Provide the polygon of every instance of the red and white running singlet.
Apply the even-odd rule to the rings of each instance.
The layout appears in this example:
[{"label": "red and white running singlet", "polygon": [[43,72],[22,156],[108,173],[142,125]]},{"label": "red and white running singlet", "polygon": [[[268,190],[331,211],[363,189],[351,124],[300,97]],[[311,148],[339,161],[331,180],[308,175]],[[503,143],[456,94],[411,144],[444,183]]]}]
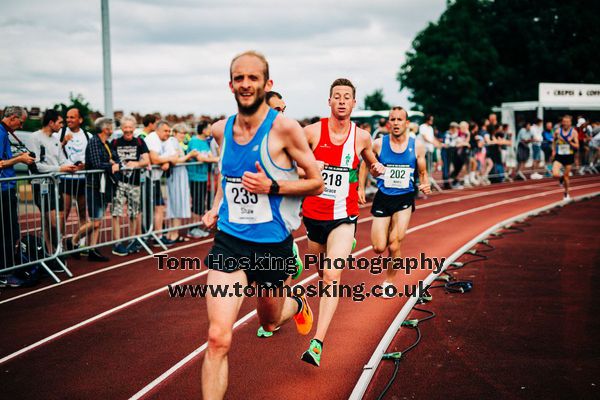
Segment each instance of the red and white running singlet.
[{"label": "red and white running singlet", "polygon": [[334,145],[331,141],[328,126],[328,118],[322,118],[321,123],[320,141],[314,151],[316,159],[324,162],[326,166],[321,173],[325,184],[324,192],[318,196],[308,196],[303,200],[302,212],[305,217],[318,220],[335,220],[359,215],[358,200],[358,173],[359,159],[357,155],[355,146],[356,138],[356,123],[351,123],[349,134],[342,145]]}]

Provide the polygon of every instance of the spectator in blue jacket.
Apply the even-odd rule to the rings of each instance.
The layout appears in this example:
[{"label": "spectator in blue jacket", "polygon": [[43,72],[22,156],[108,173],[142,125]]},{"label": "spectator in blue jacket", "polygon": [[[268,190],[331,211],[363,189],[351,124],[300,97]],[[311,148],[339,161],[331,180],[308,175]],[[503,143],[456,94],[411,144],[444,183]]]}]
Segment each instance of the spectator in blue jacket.
[{"label": "spectator in blue jacket", "polygon": [[0,123],[0,180],[1,195],[0,200],[1,219],[0,267],[0,287],[19,287],[25,282],[12,273],[3,273],[3,269],[11,267],[18,263],[15,257],[17,244],[19,239],[20,231],[18,221],[18,201],[16,191],[16,180],[8,179],[17,177],[13,166],[18,163],[24,163],[29,165],[35,162],[35,158],[26,152],[13,155],[9,139],[9,135],[21,127],[27,118],[27,113],[24,108],[16,106],[10,106],[4,109],[3,117]]}]

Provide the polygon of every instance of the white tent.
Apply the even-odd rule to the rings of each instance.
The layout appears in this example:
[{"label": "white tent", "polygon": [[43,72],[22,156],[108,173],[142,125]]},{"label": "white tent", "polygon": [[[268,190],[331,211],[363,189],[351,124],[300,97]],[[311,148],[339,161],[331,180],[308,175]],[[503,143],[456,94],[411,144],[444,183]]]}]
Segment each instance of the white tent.
[{"label": "white tent", "polygon": [[550,110],[554,109],[559,110],[596,111],[600,111],[600,84],[581,84],[559,83],[539,83],[538,101],[533,101],[511,102],[502,103],[500,107],[495,107],[493,111],[501,112],[501,119],[502,123],[509,124],[512,132],[516,132],[515,111],[537,111],[537,118],[544,119],[544,110]]}]

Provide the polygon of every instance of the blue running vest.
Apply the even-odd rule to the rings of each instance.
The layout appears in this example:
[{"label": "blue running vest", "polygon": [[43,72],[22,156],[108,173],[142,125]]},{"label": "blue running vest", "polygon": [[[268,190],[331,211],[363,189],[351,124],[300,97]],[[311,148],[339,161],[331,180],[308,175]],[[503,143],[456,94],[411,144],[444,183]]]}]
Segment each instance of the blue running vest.
[{"label": "blue running vest", "polygon": [[269,178],[276,180],[298,180],[298,175],[295,165],[290,169],[281,168],[273,163],[268,150],[268,136],[278,112],[270,108],[268,114],[252,139],[245,145],[237,144],[233,138],[233,127],[236,115],[231,116],[226,124],[219,167],[221,172],[221,181],[223,193],[223,200],[219,210],[218,229],[226,233],[241,239],[258,243],[276,243],[285,240],[300,224],[300,197],[250,193],[243,188],[241,181],[244,171],[257,172],[255,164],[257,160]]},{"label": "blue running vest", "polygon": [[387,195],[400,195],[414,192],[414,174],[416,167],[416,156],[415,139],[409,136],[407,148],[401,153],[394,152],[391,147],[389,134],[382,137],[382,146],[378,159],[386,167],[385,174],[377,177],[377,183],[378,189]]},{"label": "blue running vest", "polygon": [[563,129],[561,126],[559,133],[556,143],[556,148],[555,150],[557,155],[561,155],[561,156],[574,154],[574,150],[569,141],[573,133],[573,126],[565,136],[563,133]]}]

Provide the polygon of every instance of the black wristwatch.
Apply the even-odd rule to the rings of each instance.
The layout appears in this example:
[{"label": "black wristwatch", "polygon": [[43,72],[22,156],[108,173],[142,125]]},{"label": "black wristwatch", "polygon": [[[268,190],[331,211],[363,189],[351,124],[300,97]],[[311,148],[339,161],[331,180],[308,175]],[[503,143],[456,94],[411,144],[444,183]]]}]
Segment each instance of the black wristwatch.
[{"label": "black wristwatch", "polygon": [[270,187],[269,194],[274,195],[278,194],[280,188],[277,182],[278,181],[272,180],[272,183]]}]

